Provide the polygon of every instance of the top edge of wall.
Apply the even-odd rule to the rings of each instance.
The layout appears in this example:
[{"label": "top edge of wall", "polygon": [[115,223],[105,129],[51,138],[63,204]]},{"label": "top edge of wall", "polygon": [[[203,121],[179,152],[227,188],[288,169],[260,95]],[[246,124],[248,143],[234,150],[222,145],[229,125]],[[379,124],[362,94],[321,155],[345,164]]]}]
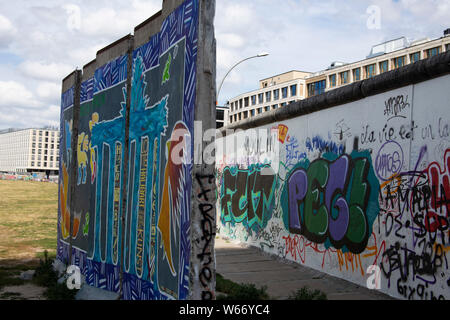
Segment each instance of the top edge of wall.
[{"label": "top edge of wall", "polygon": [[62,93],[66,92],[68,90],[74,86],[75,86],[77,72],[81,72],[79,70],[75,70],[68,75],[62,80]]},{"label": "top edge of wall", "polygon": [[96,65],[97,60],[95,59],[91,61],[83,66],[82,82],[83,81],[88,80],[94,76],[96,68],[97,68],[97,63]]},{"label": "top edge of wall", "polygon": [[155,14],[134,28],[134,34],[135,40],[134,45],[135,49],[140,47],[149,41],[151,37],[158,33],[160,30],[161,25],[163,21],[163,11],[161,10]]},{"label": "top edge of wall", "polygon": [[[101,66],[118,57],[127,53],[129,48],[129,40],[133,40],[133,47],[137,48],[148,42],[152,36],[156,35],[160,30],[162,22],[169,16],[172,11],[182,4],[185,0],[162,0],[162,9],[138,25],[134,29],[134,35],[129,34],[106,46],[98,51],[95,59],[83,66],[83,81],[93,76],[96,68]],[[75,71],[66,76],[63,81],[63,88],[66,87],[70,88],[69,85],[64,86],[64,82],[67,82],[74,73]]]},{"label": "top edge of wall", "polygon": [[105,47],[101,49],[97,52],[96,61],[97,66],[102,66],[114,59],[126,54],[129,48],[129,41],[133,39],[133,35],[129,34],[114,42]]},{"label": "top edge of wall", "polygon": [[229,129],[231,131],[239,129],[243,130],[263,126],[274,122],[278,122],[345,104],[371,96],[403,87],[433,79],[450,73],[450,50],[439,55],[410,64],[398,69],[387,72],[369,79],[360,81],[328,92],[299,101],[278,109],[269,111],[257,116],[239,122],[220,129],[221,136],[226,136]]}]

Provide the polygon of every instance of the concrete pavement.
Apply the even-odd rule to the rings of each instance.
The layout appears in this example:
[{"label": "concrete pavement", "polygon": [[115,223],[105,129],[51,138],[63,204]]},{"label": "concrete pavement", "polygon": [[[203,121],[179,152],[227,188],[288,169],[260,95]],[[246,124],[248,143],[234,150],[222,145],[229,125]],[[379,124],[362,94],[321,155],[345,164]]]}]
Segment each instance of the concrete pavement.
[{"label": "concrete pavement", "polygon": [[245,246],[233,243],[225,239],[219,237],[215,239],[216,263],[217,272],[225,278],[233,281],[237,283],[253,283],[258,287],[267,286],[267,292],[272,299],[283,300],[287,299],[289,295],[306,285],[312,289],[318,289],[326,293],[328,300],[396,300],[391,297],[374,290],[370,290],[342,279],[337,278],[316,270],[286,261],[281,260],[263,253],[260,249]]}]

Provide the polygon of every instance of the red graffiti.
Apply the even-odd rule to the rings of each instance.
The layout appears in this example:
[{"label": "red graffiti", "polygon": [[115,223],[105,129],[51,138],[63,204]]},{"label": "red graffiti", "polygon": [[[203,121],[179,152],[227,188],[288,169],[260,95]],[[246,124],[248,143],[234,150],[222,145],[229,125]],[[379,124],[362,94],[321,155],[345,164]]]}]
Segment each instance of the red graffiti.
[{"label": "red graffiti", "polygon": [[330,248],[319,249],[319,244],[308,240],[302,235],[288,235],[287,237],[283,236],[283,240],[285,241],[285,255],[289,255],[296,261],[300,260],[303,263],[305,263],[306,257],[306,248],[310,247],[314,252],[323,254],[322,263],[322,269],[325,264],[325,259],[328,255],[330,262],[332,257],[331,254],[336,252],[336,249]]},{"label": "red graffiti", "polygon": [[425,218],[425,229],[429,232],[435,232],[439,229],[447,227],[450,210],[450,149],[447,149],[444,157],[444,168],[442,169],[439,163],[435,162],[431,163],[425,172],[428,176],[431,190],[431,194],[428,200],[428,211]]}]

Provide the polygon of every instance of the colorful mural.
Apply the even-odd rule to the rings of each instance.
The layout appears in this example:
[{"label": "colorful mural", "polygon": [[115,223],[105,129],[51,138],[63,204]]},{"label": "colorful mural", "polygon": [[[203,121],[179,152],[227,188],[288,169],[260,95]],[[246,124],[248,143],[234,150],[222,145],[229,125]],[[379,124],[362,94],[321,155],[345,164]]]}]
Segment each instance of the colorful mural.
[{"label": "colorful mural", "polygon": [[[76,184],[74,212],[70,212],[67,202],[68,177],[62,175],[60,186],[60,234],[58,240],[58,258],[66,262],[71,253],[73,263],[79,266],[89,285],[119,293],[122,280],[122,298],[128,300],[146,300],[187,299],[189,292],[190,240],[189,236],[192,176],[192,143],[194,120],[198,16],[199,5],[197,0],[187,0],[170,15],[162,24],[160,32],[150,38],[149,42],[134,50],[131,57],[123,55],[98,68],[92,78],[82,82],[77,142]],[[65,116],[66,129],[61,136],[70,142],[70,116]],[[74,230],[70,242],[66,223],[74,216]],[[61,142],[61,153],[70,160],[70,149]],[[68,109],[67,99],[63,99],[62,118]],[[127,77],[131,77],[131,92],[127,92]],[[61,173],[67,165],[67,160],[63,158]],[[127,114],[127,97],[128,93],[131,105]],[[131,69],[126,68],[130,57],[132,62]],[[69,254],[69,241],[73,251]],[[126,166],[127,177],[123,175]]]}]

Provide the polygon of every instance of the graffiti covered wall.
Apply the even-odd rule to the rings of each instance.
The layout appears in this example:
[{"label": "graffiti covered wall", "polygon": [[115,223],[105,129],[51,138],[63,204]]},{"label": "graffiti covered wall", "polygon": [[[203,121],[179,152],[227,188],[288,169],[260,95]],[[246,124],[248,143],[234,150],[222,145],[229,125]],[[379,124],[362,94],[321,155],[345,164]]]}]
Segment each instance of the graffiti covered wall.
[{"label": "graffiti covered wall", "polygon": [[[254,128],[219,139],[217,146],[218,192],[217,217],[221,235],[258,247],[267,252],[355,283],[365,287],[374,269],[378,270],[381,277],[380,290],[394,297],[406,299],[450,299],[450,271],[449,267],[450,229],[450,170],[450,75],[404,87],[331,108]],[[237,139],[239,134],[245,138]]]},{"label": "graffiti covered wall", "polygon": [[[74,96],[72,89],[63,93],[62,122],[68,130],[61,130],[61,166],[58,250],[58,260],[79,266],[87,285],[118,293],[122,299],[130,300],[167,299],[187,299],[190,293],[191,247],[191,195],[192,191],[194,118],[197,102],[197,52],[199,45],[199,19],[202,0],[163,2],[163,10],[145,23],[153,27],[160,23],[160,31],[150,36],[139,29],[140,37],[148,39],[142,44],[129,35],[97,53],[97,59],[88,66],[95,69],[90,76],[86,65],[80,85],[79,115],[74,126],[76,137],[72,134],[69,109],[72,104],[65,96]],[[75,163],[69,164],[73,150],[68,150],[69,142],[76,141]],[[74,185],[72,205],[65,203],[70,184]],[[71,164],[76,174],[73,182],[65,173]],[[179,3],[170,13],[165,5],[172,6]],[[205,127],[212,126],[214,121],[205,121]]]}]

